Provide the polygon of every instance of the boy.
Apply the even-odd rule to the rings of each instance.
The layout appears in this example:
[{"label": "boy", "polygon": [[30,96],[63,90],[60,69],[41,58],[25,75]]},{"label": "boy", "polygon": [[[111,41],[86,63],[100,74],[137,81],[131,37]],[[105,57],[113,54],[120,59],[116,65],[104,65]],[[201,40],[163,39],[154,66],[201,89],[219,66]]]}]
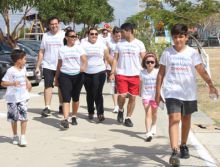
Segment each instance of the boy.
[{"label": "boy", "polygon": [[[13,139],[12,143],[18,145],[16,144],[20,144],[20,146],[26,146],[27,142],[25,138],[25,135],[27,123],[27,100],[29,99],[29,95],[28,91],[32,90],[31,89],[31,84],[27,78],[26,75],[26,70],[25,66],[26,60],[26,54],[24,51],[16,49],[12,52],[11,57],[13,64],[14,62],[13,66],[8,69],[2,80],[1,85],[5,87],[7,87],[6,95],[5,96],[7,103],[8,110],[7,117],[8,121],[11,122],[12,129],[13,133]],[[20,141],[19,143],[19,138],[17,134],[17,121],[21,121],[21,134]]]},{"label": "boy", "polygon": [[207,84],[209,88],[209,94],[215,94],[218,98],[218,91],[214,86],[208,74],[205,69],[200,56],[196,50],[186,45],[188,38],[188,29],[186,25],[182,24],[177,24],[172,27],[171,32],[172,37],[174,44],[172,47],[165,49],[160,60],[160,65],[159,72],[157,77],[156,92],[155,99],[158,105],[160,101],[160,89],[163,82],[164,94],[168,114],[169,116],[169,132],[170,144],[173,151],[169,161],[171,165],[175,166],[179,166],[180,162],[177,155],[178,151],[179,127],[180,120],[182,122],[181,133],[180,158],[189,158],[189,151],[187,145],[186,145],[191,123],[191,114],[197,110],[197,101],[196,70]]}]

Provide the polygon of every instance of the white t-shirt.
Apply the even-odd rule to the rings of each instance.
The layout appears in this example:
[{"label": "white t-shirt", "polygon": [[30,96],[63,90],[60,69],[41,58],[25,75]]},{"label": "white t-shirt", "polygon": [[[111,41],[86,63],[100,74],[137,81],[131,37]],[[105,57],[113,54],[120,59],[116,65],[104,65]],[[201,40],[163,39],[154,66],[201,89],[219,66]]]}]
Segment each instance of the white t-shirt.
[{"label": "white t-shirt", "polygon": [[141,95],[142,99],[154,100],[155,99],[156,87],[156,83],[157,75],[159,70],[154,68],[149,74],[148,71],[146,69],[142,70],[140,74],[140,78],[142,82],[142,86]]},{"label": "white t-shirt", "polygon": [[178,52],[172,47],[165,49],[160,60],[160,64],[166,66],[166,72],[163,85],[164,91],[164,97],[167,98],[174,98],[182,100],[189,101],[196,100],[197,98],[196,72],[195,67],[195,66],[202,63],[201,57],[200,56],[196,50],[188,46],[185,46],[187,47],[183,50],[184,51]]},{"label": "white t-shirt", "polygon": [[51,69],[52,70],[56,70],[57,66],[58,58],[58,51],[61,46],[63,46],[63,41],[65,36],[65,32],[61,30],[59,32],[55,34],[56,35],[49,33],[51,32],[44,33],[41,44],[40,49],[44,49],[44,54],[42,64],[43,62],[43,68]]},{"label": "white t-shirt", "polygon": [[146,52],[146,50],[144,44],[139,40],[135,38],[135,39],[130,42],[126,41],[128,40],[123,39],[119,42],[118,42],[116,46],[115,53],[117,53],[119,54],[118,58],[118,62],[116,68],[117,68],[116,73],[121,75],[128,76],[135,76],[140,74],[141,68],[141,64],[140,53],[145,52]]},{"label": "white t-shirt", "polygon": [[73,75],[79,73],[80,71],[81,59],[80,61],[81,56],[86,54],[82,47],[79,45],[75,45],[71,47],[64,45],[66,46],[62,46],[59,50],[59,54],[58,59],[61,59],[62,61],[62,65],[60,71],[66,74]]},{"label": "white t-shirt", "polygon": [[6,73],[2,79],[2,81],[11,82],[19,81],[20,82],[20,86],[18,87],[12,86],[8,86],[7,89],[5,96],[7,103],[15,103],[25,101],[29,99],[30,98],[29,93],[26,86],[26,68],[19,70],[13,66],[9,68]]},{"label": "white t-shirt", "polygon": [[[112,59],[114,58],[114,54],[116,47],[117,43],[113,40],[115,39],[111,39],[111,40],[107,42],[109,49],[110,55]],[[108,63],[107,68],[109,70],[111,70],[111,67]]]},{"label": "white t-shirt", "polygon": [[98,39],[101,43],[102,42],[107,45],[107,44],[111,39],[111,35],[107,34],[109,35],[107,37],[103,37],[102,34],[99,34]]},{"label": "white t-shirt", "polygon": [[84,49],[86,53],[88,64],[87,68],[86,73],[90,74],[94,74],[103,71],[105,71],[106,67],[105,68],[104,56],[104,52],[107,48],[107,46],[103,43],[99,41],[93,44],[87,41],[84,42],[80,44]]}]

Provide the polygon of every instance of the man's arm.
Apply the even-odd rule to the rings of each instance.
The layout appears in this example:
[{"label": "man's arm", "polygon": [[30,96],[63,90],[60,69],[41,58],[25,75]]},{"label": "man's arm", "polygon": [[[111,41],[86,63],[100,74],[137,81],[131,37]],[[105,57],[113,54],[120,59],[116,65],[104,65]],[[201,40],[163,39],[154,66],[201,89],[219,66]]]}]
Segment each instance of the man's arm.
[{"label": "man's arm", "polygon": [[114,76],[116,72],[116,68],[119,55],[118,53],[115,53],[114,56],[111,66],[110,79],[110,80],[114,80],[115,79]]},{"label": "man's arm", "polygon": [[44,49],[40,49],[38,54],[37,65],[36,63],[36,68],[35,72],[38,73],[40,72],[40,66],[43,59],[45,49],[44,51]]}]

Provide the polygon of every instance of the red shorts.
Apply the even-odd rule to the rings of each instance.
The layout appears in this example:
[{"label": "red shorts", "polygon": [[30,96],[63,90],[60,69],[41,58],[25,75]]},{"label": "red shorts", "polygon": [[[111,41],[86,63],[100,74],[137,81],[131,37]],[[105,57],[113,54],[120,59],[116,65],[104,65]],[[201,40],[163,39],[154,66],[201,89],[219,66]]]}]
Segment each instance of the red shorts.
[{"label": "red shorts", "polygon": [[128,93],[132,95],[139,95],[139,93],[140,81],[139,76],[128,76],[120,75],[116,75],[116,85],[117,93],[119,94],[123,94]]}]

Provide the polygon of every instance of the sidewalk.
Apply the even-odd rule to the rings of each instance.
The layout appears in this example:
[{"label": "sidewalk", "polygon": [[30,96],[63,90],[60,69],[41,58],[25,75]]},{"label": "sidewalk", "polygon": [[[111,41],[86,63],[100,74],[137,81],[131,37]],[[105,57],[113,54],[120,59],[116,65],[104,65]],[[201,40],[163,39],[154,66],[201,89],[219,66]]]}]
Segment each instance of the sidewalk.
[{"label": "sidewalk", "polygon": [[[158,125],[156,137],[149,143],[144,141],[145,134],[144,113],[140,98],[138,98],[132,119],[135,127],[129,128],[119,124],[116,121],[117,114],[112,113],[112,96],[108,94],[110,89],[107,83],[104,89],[104,98],[105,114],[106,120],[99,124],[96,117],[91,123],[87,118],[85,91],[83,89],[80,99],[80,105],[78,117],[78,126],[70,126],[69,130],[62,130],[59,125],[62,118],[57,112],[59,103],[55,92],[52,101],[52,110],[57,111],[47,118],[42,118],[40,113],[44,106],[43,96],[43,86],[33,87],[31,98],[29,102],[29,119],[27,133],[27,139],[29,143],[28,147],[23,148],[11,144],[11,130],[9,124],[4,116],[6,112],[6,107],[4,100],[0,100],[0,161],[1,167],[80,167],[143,167],[160,167],[169,166],[168,162],[171,152],[169,144],[167,118],[166,111],[158,111]],[[220,163],[220,131],[216,130],[200,129],[196,125],[192,125],[193,129],[189,141],[189,146],[191,159],[181,160],[181,166],[199,167],[216,166],[215,161]],[[213,122],[203,114],[197,113],[193,118],[193,122],[200,124],[208,123],[209,125]],[[203,146],[199,145],[196,141],[203,144]],[[207,159],[207,155],[211,155],[211,157]],[[209,151],[206,155],[206,149]],[[201,148],[204,147],[205,151]],[[205,152],[205,158],[203,157]]]}]

